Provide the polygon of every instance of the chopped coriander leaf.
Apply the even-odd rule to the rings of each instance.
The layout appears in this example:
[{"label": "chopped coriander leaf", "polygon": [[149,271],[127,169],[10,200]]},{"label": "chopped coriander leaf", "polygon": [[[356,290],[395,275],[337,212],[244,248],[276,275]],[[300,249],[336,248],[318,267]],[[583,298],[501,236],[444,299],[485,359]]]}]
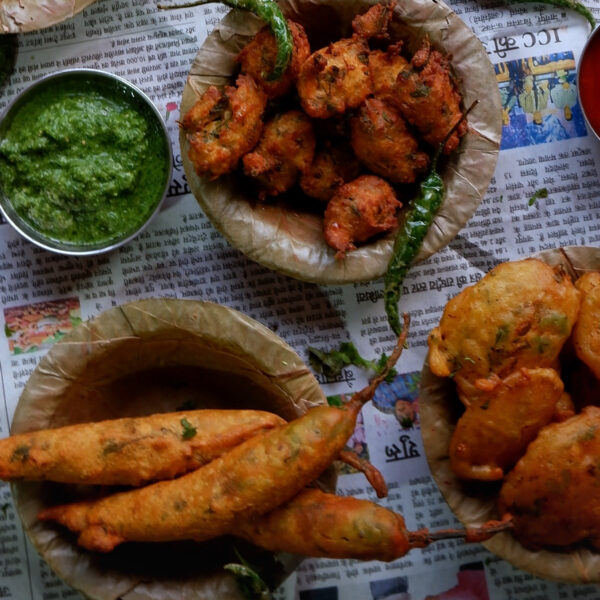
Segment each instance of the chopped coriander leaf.
[{"label": "chopped coriander leaf", "polygon": [[183,439],[189,439],[194,438],[198,430],[190,424],[187,418],[183,417],[180,421],[183,427],[183,431],[182,436]]},{"label": "chopped coriander leaf", "polygon": [[548,196],[548,192],[547,188],[542,188],[538,190],[530,197],[528,202],[529,206],[533,205],[537,199],[542,198],[547,198]]}]

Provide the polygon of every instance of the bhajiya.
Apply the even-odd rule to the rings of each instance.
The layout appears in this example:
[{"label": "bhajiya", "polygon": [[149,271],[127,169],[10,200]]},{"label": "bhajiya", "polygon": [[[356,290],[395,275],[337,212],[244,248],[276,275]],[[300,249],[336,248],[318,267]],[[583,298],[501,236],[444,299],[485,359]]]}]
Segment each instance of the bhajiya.
[{"label": "bhajiya", "polygon": [[356,179],[341,186],[328,203],[324,217],[324,234],[327,244],[337,250],[336,258],[343,258],[346,252],[356,249],[355,242],[365,241],[378,234],[393,230],[397,225],[397,210],[402,206],[392,187],[384,180],[373,175],[362,175]]},{"label": "bhajiya", "polygon": [[[448,58],[438,51],[431,49],[429,41],[426,37],[422,46],[412,57],[409,68],[400,71],[391,99],[404,118],[420,132],[426,142],[436,148],[443,142],[454,126],[459,122],[463,115],[461,108],[461,96],[451,74]],[[466,133],[468,126],[466,121],[462,121],[456,130],[444,145],[443,152],[447,154],[453,151],[458,145],[461,137]]]},{"label": "bhajiya", "polygon": [[577,356],[582,361],[591,369],[596,378],[600,379],[600,272],[587,272],[576,281],[576,287],[582,294],[581,308],[578,319],[573,331],[573,342]]},{"label": "bhajiya", "polygon": [[365,13],[355,16],[352,22],[352,28],[355,34],[366,39],[374,38],[377,39],[386,39],[389,37],[388,30],[389,25],[393,17],[393,10],[396,2],[391,2],[388,4],[377,4],[373,6]]},{"label": "bhajiya", "polygon": [[184,116],[181,122],[181,126],[185,132],[189,145],[188,155],[198,175],[207,177],[212,180],[235,169],[243,155],[250,151],[258,143],[263,127],[262,117],[267,103],[267,97],[250,76],[242,74],[238,76],[235,87],[227,85],[223,90],[211,85]]},{"label": "bhajiya", "polygon": [[539,260],[531,258],[523,260],[502,263],[493,269],[476,284],[465,289],[447,303],[439,325],[429,335],[429,364],[433,373],[442,377],[454,376],[460,399],[467,405],[480,394],[494,385],[497,377],[503,378],[518,368],[555,367],[562,347],[568,338],[579,313],[580,294],[567,274],[560,267],[554,268]]},{"label": "bhajiya", "polygon": [[346,182],[356,178],[360,172],[360,163],[352,152],[345,145],[336,144],[326,141],[323,145],[315,154],[313,161],[300,177],[300,185],[303,191],[309,196],[325,202],[329,201],[337,189]]},{"label": "bhajiya", "polygon": [[419,174],[425,171],[429,163],[429,155],[418,150],[418,142],[414,136],[407,128],[403,119],[393,107],[376,98],[369,98],[364,102],[357,115],[351,119],[351,142],[354,152],[361,162],[374,173],[390,181],[400,183],[413,183]]},{"label": "bhajiya", "polygon": [[477,403],[467,408],[459,420],[452,436],[450,447],[450,457],[452,470],[459,478],[486,481],[501,480],[524,453],[527,446],[536,436],[539,430],[550,422],[558,411],[563,409],[562,401],[564,386],[557,372],[552,369],[519,369],[498,382],[493,389],[482,394]]},{"label": "bhajiya", "polygon": [[354,37],[341,39],[313,53],[301,66],[297,81],[297,89],[303,109],[310,117],[324,119],[343,113],[349,109],[358,107],[372,91],[372,86],[369,69],[369,48],[365,39],[355,34]]},{"label": "bhajiya", "polygon": [[501,515],[509,514],[513,520],[513,534],[526,548],[533,549],[566,547],[581,542],[587,543],[596,549],[600,549],[600,512],[598,508],[598,483],[600,475],[600,408],[588,406],[579,414],[561,423],[552,424],[543,428],[513,469],[507,476],[501,489],[498,504]]},{"label": "bhajiya", "polygon": [[310,54],[310,45],[304,29],[300,24],[288,19],[287,22],[292,35],[293,45],[291,61],[285,72],[279,79],[271,81],[268,77],[275,65],[277,53],[277,45],[275,37],[270,27],[266,26],[260,30],[238,55],[237,59],[240,64],[242,72],[251,76],[265,92],[270,99],[286,95],[294,86],[300,67]]},{"label": "bhajiya", "polygon": [[287,112],[278,114],[265,125],[263,134],[255,150],[243,156],[243,166],[245,174],[258,180],[262,188],[259,196],[262,200],[268,195],[278,195],[290,189],[296,182],[300,173],[304,172],[310,165],[314,156],[316,140],[311,120],[299,110],[292,110]]},{"label": "bhajiya", "polygon": [[384,50],[373,50],[369,56],[369,66],[373,87],[373,92],[374,96],[389,103],[394,103],[394,98],[396,85],[400,74],[410,69],[410,65],[407,59],[402,55],[403,42],[401,41],[390,45]]}]

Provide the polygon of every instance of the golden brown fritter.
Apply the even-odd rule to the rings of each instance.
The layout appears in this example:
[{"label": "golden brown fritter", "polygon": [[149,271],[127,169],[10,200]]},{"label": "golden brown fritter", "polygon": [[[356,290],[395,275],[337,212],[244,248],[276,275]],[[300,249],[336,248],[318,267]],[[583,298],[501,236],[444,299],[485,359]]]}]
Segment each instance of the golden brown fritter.
[{"label": "golden brown fritter", "polygon": [[273,81],[268,81],[268,77],[275,65],[277,50],[276,40],[269,26],[262,28],[246,46],[242,49],[237,58],[242,72],[251,76],[266,93],[270,99],[284,95],[290,91],[294,85],[301,66],[310,54],[310,45],[304,29],[300,24],[288,19],[287,21],[293,38],[293,47],[291,61],[281,78]]},{"label": "golden brown fritter", "polygon": [[[411,61],[410,68],[401,71],[397,80],[393,96],[394,104],[408,122],[417,128],[427,143],[438,148],[452,128],[462,118],[461,96],[451,74],[448,58],[436,50],[432,50],[428,39],[426,37],[421,48],[416,52]],[[468,128],[467,122],[463,121],[444,146],[444,153],[450,153],[458,146],[460,137],[465,134]]]},{"label": "golden brown fritter", "polygon": [[365,241],[377,234],[393,230],[397,225],[396,213],[401,204],[390,185],[382,179],[373,175],[364,175],[340,187],[329,202],[324,215],[324,235],[327,243],[333,248],[337,250],[336,258],[343,258],[345,253],[356,248],[355,243]]},{"label": "golden brown fritter", "polygon": [[429,364],[433,373],[443,377],[454,376],[460,398],[466,405],[483,390],[492,388],[497,377],[503,378],[518,368],[555,367],[560,350],[570,334],[579,312],[580,294],[564,271],[549,266],[536,258],[499,264],[476,284],[465,289],[447,303],[439,325],[429,335]]},{"label": "golden brown fritter", "polygon": [[562,399],[564,385],[554,369],[519,369],[498,382],[493,389],[482,394],[464,413],[459,420],[452,436],[450,447],[451,468],[459,478],[486,481],[500,480],[524,453],[527,446],[536,436],[539,430],[552,420]]},{"label": "golden brown fritter", "polygon": [[339,144],[334,145],[327,140],[322,148],[317,151],[312,163],[300,178],[300,185],[303,191],[309,196],[325,202],[329,201],[337,189],[344,183],[357,177],[360,172],[360,163],[354,155],[345,145]]},{"label": "golden brown fritter", "polygon": [[576,288],[582,292],[581,310],[573,331],[573,342],[577,356],[592,370],[596,378],[600,379],[600,272],[587,272],[576,281]]},{"label": "golden brown fritter", "polygon": [[327,118],[344,112],[348,109],[358,107],[372,91],[372,87],[368,64],[369,49],[365,39],[355,35],[353,37],[341,39],[315,52],[302,64],[297,82],[297,88],[303,110],[312,118]]},{"label": "golden brown fritter", "polygon": [[389,103],[393,103],[394,99],[396,84],[401,73],[410,70],[410,65],[406,58],[401,54],[403,44],[401,41],[394,44],[389,45],[386,50],[373,50],[369,56],[369,66],[373,87],[373,92],[374,96]]},{"label": "golden brown fritter", "polygon": [[403,119],[393,107],[376,98],[369,98],[364,102],[357,115],[351,119],[351,144],[354,152],[361,162],[374,173],[390,181],[400,183],[413,183],[419,174],[425,171],[429,163],[429,158],[427,154],[418,150],[418,142],[411,132],[407,128]]},{"label": "golden brown fritter", "polygon": [[243,161],[244,173],[258,180],[262,187],[260,196],[263,200],[267,195],[277,195],[290,189],[296,182],[300,173],[305,171],[311,163],[314,156],[316,141],[311,120],[299,110],[292,110],[287,112],[278,114],[265,125],[262,137],[254,151],[244,156]]},{"label": "golden brown fritter", "polygon": [[513,519],[513,534],[525,547],[536,550],[546,547],[564,547],[585,541],[600,550],[600,516],[598,491],[600,483],[600,408],[588,406],[579,414],[561,423],[552,424],[543,428],[513,469],[507,476],[501,490],[498,503],[501,515],[510,514]]},{"label": "golden brown fritter", "polygon": [[246,75],[239,75],[235,86],[226,86],[223,90],[211,85],[200,98],[184,116],[181,123],[189,143],[188,155],[198,175],[214,179],[235,169],[241,157],[252,149],[259,140],[263,126],[262,116],[267,102],[267,96],[256,84],[252,78]]},{"label": "golden brown fritter", "polygon": [[364,13],[356,16],[352,21],[352,28],[355,34],[366,39],[372,38],[381,39],[386,39],[389,37],[388,30],[389,25],[392,21],[395,2],[391,2],[387,4],[376,4]]}]

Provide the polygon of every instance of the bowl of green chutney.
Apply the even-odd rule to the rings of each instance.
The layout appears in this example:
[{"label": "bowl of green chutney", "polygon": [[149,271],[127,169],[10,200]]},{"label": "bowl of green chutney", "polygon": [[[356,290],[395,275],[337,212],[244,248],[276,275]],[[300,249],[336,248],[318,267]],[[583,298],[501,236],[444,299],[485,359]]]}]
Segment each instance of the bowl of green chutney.
[{"label": "bowl of green chutney", "polygon": [[68,255],[92,255],[110,251],[126,243],[142,231],[158,212],[167,193],[172,173],[172,149],[164,121],[153,103],[140,89],[121,77],[104,71],[83,68],[63,70],[41,78],[16,97],[7,108],[0,123],[0,209],[6,220],[29,241],[48,250]]}]

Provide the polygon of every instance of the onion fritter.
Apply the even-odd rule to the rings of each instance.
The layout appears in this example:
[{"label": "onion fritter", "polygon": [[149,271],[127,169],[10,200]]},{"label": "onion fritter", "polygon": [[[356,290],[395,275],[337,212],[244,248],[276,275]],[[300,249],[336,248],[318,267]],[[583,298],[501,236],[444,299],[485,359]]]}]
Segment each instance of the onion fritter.
[{"label": "onion fritter", "polygon": [[524,453],[527,446],[536,436],[539,430],[550,422],[558,412],[563,410],[562,397],[564,386],[557,372],[552,369],[519,369],[498,382],[492,390],[481,395],[477,404],[472,404],[459,419],[451,440],[450,455],[452,469],[459,478],[489,481],[500,480]]},{"label": "onion fritter", "polygon": [[355,16],[352,22],[352,28],[355,34],[366,39],[372,38],[381,39],[386,39],[390,36],[387,31],[393,17],[393,10],[396,2],[391,2],[388,4],[377,4],[373,6],[365,13]]},{"label": "onion fritter", "polygon": [[344,112],[348,109],[358,107],[372,91],[372,86],[368,64],[369,49],[366,40],[355,34],[354,37],[341,39],[315,52],[302,64],[297,82],[297,88],[303,110],[312,118],[327,118]]},{"label": "onion fritter", "polygon": [[351,142],[353,150],[360,161],[376,174],[381,176],[392,182],[403,183],[413,183],[419,174],[425,171],[429,163],[429,158],[427,154],[418,150],[418,141],[407,128],[403,119],[393,107],[376,98],[368,98],[362,106],[357,116],[353,117],[351,121]]},{"label": "onion fritter", "polygon": [[386,50],[373,50],[369,56],[369,67],[373,85],[373,94],[377,97],[387,102],[394,103],[394,98],[396,85],[400,74],[410,69],[410,65],[406,58],[401,54],[403,44],[401,41],[394,44],[389,45]]},{"label": "onion fritter", "polygon": [[513,469],[507,476],[501,489],[498,503],[501,515],[510,514],[513,520],[512,534],[527,548],[537,550],[541,548],[563,547],[586,541],[596,549],[600,549],[600,511],[598,507],[598,485],[600,474],[600,408],[588,406],[579,414],[561,423],[552,424],[543,428]]},{"label": "onion fritter", "polygon": [[317,151],[312,163],[300,178],[300,186],[307,195],[325,202],[329,201],[335,192],[342,184],[355,178],[359,175],[360,169],[359,161],[347,147],[341,144],[335,145],[327,141],[322,148]]},{"label": "onion fritter", "polygon": [[[414,54],[409,67],[400,72],[393,94],[390,98],[407,121],[418,129],[426,142],[435,147],[441,144],[454,126],[463,116],[460,106],[461,96],[450,73],[449,59],[437,50],[432,50],[428,39],[426,37],[421,48]],[[463,121],[445,144],[443,151],[447,154],[451,152],[458,146],[460,137],[465,134],[468,128],[467,122]]]},{"label": "onion fritter", "polygon": [[304,29],[300,24],[288,19],[287,22],[293,38],[293,45],[291,61],[283,75],[279,79],[272,81],[267,80],[268,75],[272,72],[275,65],[277,53],[277,43],[270,27],[266,26],[260,30],[246,46],[242,49],[237,58],[242,72],[251,76],[266,93],[270,99],[284,95],[290,91],[294,85],[301,66],[310,54],[310,45]]},{"label": "onion fritter", "polygon": [[401,207],[401,202],[397,199],[394,191],[390,185],[382,179],[373,175],[364,175],[340,187],[329,202],[324,215],[324,235],[327,243],[333,248],[337,250],[336,258],[343,258],[346,252],[356,249],[354,242],[365,241],[377,234],[389,231],[397,227],[397,209]]},{"label": "onion fritter", "polygon": [[292,110],[287,112],[278,114],[265,125],[262,137],[254,151],[245,155],[243,159],[244,173],[258,180],[262,187],[259,198],[264,199],[266,195],[277,195],[290,189],[296,182],[300,174],[308,168],[312,161],[314,156],[316,141],[311,120],[299,110]]},{"label": "onion fritter", "polygon": [[235,87],[227,86],[222,90],[214,86],[208,88],[182,119],[181,126],[184,130],[189,144],[188,156],[198,175],[214,179],[235,169],[242,156],[248,152],[258,143],[263,127],[262,116],[266,107],[267,97],[250,76],[242,74],[238,76]]},{"label": "onion fritter", "polygon": [[540,260],[532,259],[502,263],[493,269],[476,284],[465,289],[447,303],[439,325],[429,335],[429,364],[433,373],[443,377],[454,376],[460,398],[466,404],[494,385],[496,376],[502,378],[518,368],[555,367],[560,350],[570,334],[579,312],[580,294],[567,274],[559,268],[553,268]]},{"label": "onion fritter", "polygon": [[582,292],[582,300],[580,313],[573,332],[573,342],[577,356],[592,370],[596,378],[600,379],[600,272],[586,272],[576,282],[576,287]]}]

